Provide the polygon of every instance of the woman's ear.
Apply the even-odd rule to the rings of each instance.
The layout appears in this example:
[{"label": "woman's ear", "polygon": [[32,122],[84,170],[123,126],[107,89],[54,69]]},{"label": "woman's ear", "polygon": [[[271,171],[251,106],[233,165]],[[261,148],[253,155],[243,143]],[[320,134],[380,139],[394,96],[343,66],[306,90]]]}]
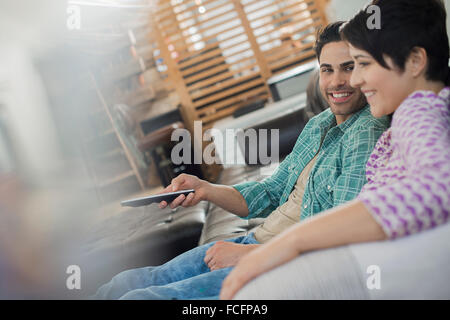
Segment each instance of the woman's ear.
[{"label": "woman's ear", "polygon": [[407,60],[406,65],[406,67],[413,77],[417,77],[423,74],[425,74],[428,60],[427,53],[425,49],[421,47],[414,47],[411,51],[410,55]]}]

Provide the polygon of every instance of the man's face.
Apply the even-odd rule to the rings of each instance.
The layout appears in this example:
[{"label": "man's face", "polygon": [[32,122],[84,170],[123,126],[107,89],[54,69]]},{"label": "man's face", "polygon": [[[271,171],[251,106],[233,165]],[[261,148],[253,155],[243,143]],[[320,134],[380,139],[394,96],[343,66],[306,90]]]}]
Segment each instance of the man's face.
[{"label": "man's face", "polygon": [[365,97],[359,89],[350,86],[350,80],[354,66],[354,62],[350,55],[348,45],[343,41],[327,43],[322,49],[319,59],[320,67],[320,71],[319,84],[322,95],[327,101],[331,110],[336,117],[338,124],[348,119],[350,116],[364,107],[366,103]]}]

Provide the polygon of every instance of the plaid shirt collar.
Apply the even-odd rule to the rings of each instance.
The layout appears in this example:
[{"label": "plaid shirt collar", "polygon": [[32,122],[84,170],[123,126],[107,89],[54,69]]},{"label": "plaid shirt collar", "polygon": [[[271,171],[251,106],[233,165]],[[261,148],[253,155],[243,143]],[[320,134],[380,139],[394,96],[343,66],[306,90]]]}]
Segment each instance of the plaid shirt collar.
[{"label": "plaid shirt collar", "polygon": [[320,130],[322,138],[326,132],[332,128],[332,127],[336,127],[336,128],[341,130],[343,134],[354,122],[355,122],[362,113],[366,112],[370,112],[370,108],[368,104],[365,105],[365,106],[355,113],[348,119],[342,123],[338,125],[337,124],[335,115],[334,115],[329,107],[327,110],[327,117],[326,117],[319,123],[317,124],[319,125],[318,130]]}]

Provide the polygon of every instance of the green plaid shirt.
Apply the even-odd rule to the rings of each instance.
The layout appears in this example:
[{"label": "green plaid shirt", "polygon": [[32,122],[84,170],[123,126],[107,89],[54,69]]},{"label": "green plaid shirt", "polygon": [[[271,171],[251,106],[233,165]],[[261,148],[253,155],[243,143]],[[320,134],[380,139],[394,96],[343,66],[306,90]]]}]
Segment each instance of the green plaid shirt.
[{"label": "green plaid shirt", "polygon": [[354,199],[366,182],[365,171],[366,163],[379,137],[389,126],[391,121],[386,117],[376,119],[370,113],[370,109],[368,105],[343,123],[336,125],[336,119],[332,112],[328,109],[314,117],[309,121],[299,136],[292,151],[282,162],[271,176],[259,182],[246,182],[232,186],[242,194],[248,206],[249,214],[246,218],[266,217],[279,206],[286,202],[301,172],[319,151],[317,159],[311,171],[302,200],[301,220],[312,215]]}]

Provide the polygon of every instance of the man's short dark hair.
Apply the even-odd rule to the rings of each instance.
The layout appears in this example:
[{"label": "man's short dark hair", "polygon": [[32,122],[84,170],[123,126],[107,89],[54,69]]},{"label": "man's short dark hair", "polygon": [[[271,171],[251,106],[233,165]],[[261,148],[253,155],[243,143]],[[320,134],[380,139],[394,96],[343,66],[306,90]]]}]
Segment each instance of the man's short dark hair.
[{"label": "man's short dark hair", "polygon": [[446,14],[445,7],[442,1],[438,0],[373,0],[371,4],[380,7],[381,28],[368,29],[367,22],[373,13],[368,13],[365,8],[356,14],[352,19],[342,26],[341,31],[342,38],[356,48],[366,51],[371,54],[378,63],[385,68],[389,69],[384,58],[384,54],[391,58],[396,67],[404,71],[406,61],[415,47],[420,47],[426,50],[428,61],[425,77],[429,80],[447,82],[449,73],[449,43],[446,27]]},{"label": "man's short dark hair", "polygon": [[339,31],[341,26],[344,22],[342,21],[336,21],[338,22],[331,23],[324,27],[319,30],[317,34],[314,49],[318,60],[320,60],[320,55],[323,47],[327,44],[333,42],[337,42],[342,41],[342,38]]}]

